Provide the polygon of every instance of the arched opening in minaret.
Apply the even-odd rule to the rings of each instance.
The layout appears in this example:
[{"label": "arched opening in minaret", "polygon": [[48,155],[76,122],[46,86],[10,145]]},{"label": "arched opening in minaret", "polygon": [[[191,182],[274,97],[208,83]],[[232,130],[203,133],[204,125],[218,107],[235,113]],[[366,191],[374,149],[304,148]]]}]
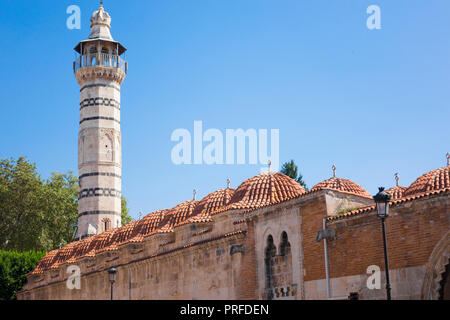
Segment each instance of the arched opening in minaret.
[{"label": "arched opening in minaret", "polygon": [[111,57],[109,53],[109,50],[105,47],[104,46],[101,50],[101,64],[104,66],[111,66]]},{"label": "arched opening in minaret", "polygon": [[117,49],[113,49],[112,54],[113,55],[112,60],[112,67],[116,67],[117,68],[119,67],[118,62],[118,53]]},{"label": "arched opening in minaret", "polygon": [[97,48],[94,44],[94,46],[91,46],[89,50],[89,64],[90,66],[94,66],[97,65]]},{"label": "arched opening in minaret", "polygon": [[106,231],[110,229],[111,229],[111,220],[107,218],[104,218],[102,221],[104,231]]}]

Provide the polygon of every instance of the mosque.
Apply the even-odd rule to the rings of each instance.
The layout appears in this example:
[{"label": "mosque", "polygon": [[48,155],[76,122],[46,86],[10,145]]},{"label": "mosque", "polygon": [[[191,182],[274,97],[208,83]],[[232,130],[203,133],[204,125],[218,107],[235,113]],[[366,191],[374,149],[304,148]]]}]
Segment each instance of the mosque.
[{"label": "mosque", "polygon": [[[272,299],[276,300],[333,299],[386,299],[383,242],[381,227],[373,197],[357,183],[336,176],[335,167],[330,178],[316,184],[309,192],[286,175],[270,171],[250,178],[234,189],[229,186],[211,193],[202,199],[186,201],[171,209],[159,210],[121,227],[121,164],[120,89],[127,73],[128,64],[120,57],[127,49],[111,37],[111,18],[102,5],[91,17],[91,32],[87,40],[80,42],[74,49],[79,55],[72,67],[80,87],[79,173],[79,195],[78,230],[76,241],[60,249],[49,252],[27,276],[27,283],[17,298],[24,300],[93,300],[104,299],[139,300],[178,299],[190,300],[203,299]],[[393,299],[450,299],[450,214],[449,210],[450,164],[447,155],[447,165],[424,174],[408,187],[397,185],[385,191],[391,196],[389,217],[386,221],[387,250],[389,254],[389,273]],[[71,281],[79,281],[79,286],[70,286]],[[72,270],[79,271],[75,279]]]}]

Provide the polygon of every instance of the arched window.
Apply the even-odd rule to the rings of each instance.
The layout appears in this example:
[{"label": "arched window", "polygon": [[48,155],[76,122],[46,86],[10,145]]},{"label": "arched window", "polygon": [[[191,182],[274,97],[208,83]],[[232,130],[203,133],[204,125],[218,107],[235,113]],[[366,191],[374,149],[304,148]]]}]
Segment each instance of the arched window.
[{"label": "arched window", "polygon": [[289,252],[290,254],[290,244],[288,240],[288,236],[286,232],[283,232],[281,236],[280,245],[280,249],[279,255],[285,257]]},{"label": "arched window", "polygon": [[273,298],[273,294],[272,290],[273,284],[273,274],[274,258],[276,255],[276,247],[275,247],[272,235],[268,235],[265,251],[265,272],[266,280],[265,278],[266,288],[266,298],[270,300],[271,299]]},{"label": "arched window", "polygon": [[105,231],[109,230],[111,227],[111,220],[107,218],[104,218],[102,221],[103,226],[104,230]]},{"label": "arched window", "polygon": [[296,293],[294,289],[292,261],[291,246],[289,242],[287,232],[283,231],[280,236],[279,250],[278,251],[274,243],[273,237],[269,234],[267,241],[265,252],[266,287],[266,299],[293,299]]}]

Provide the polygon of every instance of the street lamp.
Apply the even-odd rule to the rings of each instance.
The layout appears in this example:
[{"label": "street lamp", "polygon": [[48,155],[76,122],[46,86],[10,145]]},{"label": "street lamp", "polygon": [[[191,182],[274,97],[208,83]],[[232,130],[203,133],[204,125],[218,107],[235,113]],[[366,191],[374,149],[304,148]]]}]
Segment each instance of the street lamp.
[{"label": "street lamp", "polygon": [[386,284],[387,300],[391,300],[391,290],[389,276],[388,256],[387,247],[386,237],[385,224],[385,220],[389,215],[389,204],[391,196],[385,192],[385,188],[380,187],[378,192],[373,198],[376,204],[376,208],[377,216],[381,219],[382,225],[383,240],[384,248],[384,253],[386,277]]},{"label": "street lamp", "polygon": [[113,300],[113,286],[116,280],[117,269],[112,266],[113,267],[110,267],[108,271],[110,284],[111,284],[111,300]]}]

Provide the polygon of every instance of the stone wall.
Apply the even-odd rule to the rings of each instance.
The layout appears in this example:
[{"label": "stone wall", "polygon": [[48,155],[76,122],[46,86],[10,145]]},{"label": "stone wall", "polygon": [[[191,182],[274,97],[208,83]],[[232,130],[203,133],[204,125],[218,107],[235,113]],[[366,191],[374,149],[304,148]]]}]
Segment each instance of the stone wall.
[{"label": "stone wall", "polygon": [[[66,286],[68,264],[40,275],[28,277],[29,282],[19,295],[19,299],[109,299],[110,291],[107,270],[113,264],[118,270],[118,278],[115,287],[115,299],[268,299],[326,299],[325,264],[323,242],[316,242],[317,231],[322,229],[323,218],[333,215],[345,205],[365,204],[367,199],[356,197],[352,199],[338,194],[335,198],[342,201],[329,200],[336,192],[321,191],[250,212],[239,211],[223,212],[213,217],[215,223],[187,224],[175,228],[175,232],[147,237],[142,243],[128,244],[119,247],[114,251],[98,253],[95,257],[86,257],[75,263],[81,270],[81,290],[69,290]],[[391,208],[390,216],[386,221],[392,295],[394,299],[437,299],[450,254],[450,218],[448,192],[397,204]],[[331,220],[326,224],[335,231],[335,240],[328,241],[332,296],[345,298],[351,293],[358,293],[361,299],[385,299],[384,260],[380,221],[372,211],[354,216]],[[380,266],[382,289],[368,290],[367,285],[367,268],[372,265]],[[268,241],[271,237],[273,244],[272,253],[268,257]]]}]

